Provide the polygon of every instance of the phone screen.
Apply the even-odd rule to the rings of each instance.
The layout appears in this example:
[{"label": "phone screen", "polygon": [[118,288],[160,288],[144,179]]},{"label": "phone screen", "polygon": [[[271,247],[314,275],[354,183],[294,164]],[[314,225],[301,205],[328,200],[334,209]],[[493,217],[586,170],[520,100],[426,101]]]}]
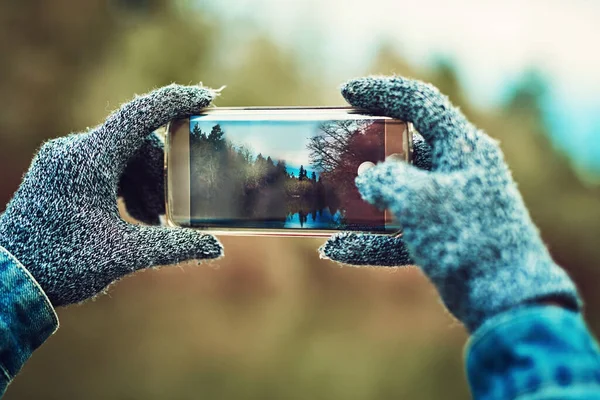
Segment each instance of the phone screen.
[{"label": "phone screen", "polygon": [[[405,127],[403,122],[371,116],[345,116],[339,119],[327,113],[275,117],[256,114],[252,116],[236,114],[208,113],[189,118],[189,148],[190,212],[189,225],[193,227],[220,229],[245,228],[257,230],[314,230],[325,231],[348,230],[387,233],[396,232],[400,227],[389,218],[388,213],[363,201],[355,184],[359,168],[364,163],[371,165],[386,159],[386,131],[388,140],[391,127],[395,122]],[[400,135],[405,131],[398,128],[395,132]],[[407,151],[405,144],[400,151]]]}]

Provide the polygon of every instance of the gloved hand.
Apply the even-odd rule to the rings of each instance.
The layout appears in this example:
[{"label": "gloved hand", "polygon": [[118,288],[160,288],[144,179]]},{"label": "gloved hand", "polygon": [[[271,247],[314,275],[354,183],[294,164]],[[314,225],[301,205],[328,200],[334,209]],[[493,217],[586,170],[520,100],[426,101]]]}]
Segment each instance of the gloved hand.
[{"label": "gloved hand", "polygon": [[368,170],[355,180],[360,192],[366,201],[393,212],[403,227],[402,238],[350,233],[341,233],[331,238],[320,250],[323,257],[347,264],[393,266],[417,263],[436,286],[446,307],[473,332],[485,319],[508,309],[533,302],[551,299],[577,310],[581,305],[574,285],[563,269],[554,263],[530,217],[497,143],[470,123],[435,87],[421,82],[397,77],[370,77],[350,81],[341,90],[348,103],[378,114],[413,122],[415,127],[431,147],[431,172],[397,161],[387,161]]},{"label": "gloved hand", "polygon": [[110,116],[104,124],[88,132],[55,139],[44,144],[36,156],[20,187],[0,218],[0,244],[20,261],[34,277],[55,307],[83,301],[97,294],[118,279],[139,269],[159,265],[173,264],[190,259],[212,259],[222,255],[222,247],[215,237],[187,229],[135,225],[127,223],[120,218],[117,206],[118,189],[126,198],[127,207],[133,216],[150,223],[156,223],[162,206],[162,194],[155,175],[162,166],[162,146],[156,137],[149,136],[152,132],[172,119],[186,117],[208,105],[215,92],[196,86],[170,85],[135,99]]}]

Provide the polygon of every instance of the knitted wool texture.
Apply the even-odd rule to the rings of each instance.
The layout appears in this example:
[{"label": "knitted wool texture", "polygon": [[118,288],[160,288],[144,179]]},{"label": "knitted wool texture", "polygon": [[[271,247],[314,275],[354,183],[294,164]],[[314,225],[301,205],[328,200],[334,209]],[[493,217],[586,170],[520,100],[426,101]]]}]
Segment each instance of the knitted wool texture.
[{"label": "knitted wool texture", "polygon": [[416,128],[431,147],[431,171],[395,161],[384,162],[362,174],[355,181],[365,201],[392,211],[403,227],[403,238],[345,233],[334,236],[320,249],[322,256],[343,263],[359,265],[400,266],[415,262],[436,286],[446,307],[473,332],[484,320],[505,310],[541,299],[559,298],[575,310],[581,306],[575,286],[563,269],[554,263],[531,219],[496,141],[472,125],[456,107],[433,86],[418,81],[395,77],[370,77],[349,81],[341,91],[349,103],[375,113],[413,122]]},{"label": "knitted wool texture", "polygon": [[0,218],[0,244],[16,257],[31,273],[46,293],[54,307],[82,301],[97,294],[118,279],[139,269],[153,266],[174,264],[191,259],[212,259],[222,255],[222,245],[213,237],[193,230],[128,224],[120,218],[117,206],[117,193],[124,194],[128,209],[133,216],[149,223],[158,223],[158,214],[164,212],[163,192],[155,183],[162,182],[162,144],[149,134],[172,119],[187,117],[208,105],[215,92],[200,87],[171,85],[136,98],[111,115],[104,124],[86,133],[74,134],[47,142],[40,149],[22,183]]}]

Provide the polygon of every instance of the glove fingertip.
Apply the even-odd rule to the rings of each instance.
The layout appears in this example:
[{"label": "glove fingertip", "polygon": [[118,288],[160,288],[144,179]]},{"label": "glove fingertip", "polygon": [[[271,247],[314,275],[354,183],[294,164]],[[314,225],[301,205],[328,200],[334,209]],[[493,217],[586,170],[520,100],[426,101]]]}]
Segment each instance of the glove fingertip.
[{"label": "glove fingertip", "polygon": [[162,265],[170,265],[191,260],[198,260],[215,259],[223,256],[224,253],[222,245],[218,239],[212,235],[200,232],[196,230],[187,228],[157,227],[150,227],[146,226],[138,227],[140,234],[137,240],[140,243],[138,251],[145,253],[139,257],[150,261],[143,264]]},{"label": "glove fingertip", "polygon": [[386,209],[399,201],[403,191],[411,184],[411,176],[414,174],[412,170],[416,168],[403,162],[390,160],[369,169],[357,177],[355,182],[361,195],[364,200],[382,209]]},{"label": "glove fingertip", "polygon": [[342,232],[331,237],[324,245],[319,248],[320,258],[327,259],[343,264],[355,266],[404,266],[414,264],[411,259],[402,239],[386,235],[365,234],[352,232]]},{"label": "glove fingertip", "polygon": [[[188,114],[193,108],[204,107],[208,106],[220,91],[199,85],[185,86],[176,84],[172,84],[156,92],[160,102],[164,102],[163,98],[168,98],[172,100],[172,104],[179,104],[178,108],[183,108]],[[190,110],[185,110],[188,106]]]},{"label": "glove fingertip", "polygon": [[200,234],[200,236],[198,239],[197,244],[200,250],[199,254],[201,259],[215,259],[220,258],[224,256],[224,248],[222,244],[215,236],[207,234]]},{"label": "glove fingertip", "polygon": [[[355,78],[348,81],[341,85],[341,94],[352,106],[363,107],[372,110],[374,105],[369,100],[373,98],[373,91],[382,80],[389,79],[388,77],[380,76],[370,76],[366,77]],[[378,98],[380,97],[376,96],[374,97]]]},{"label": "glove fingertip", "polygon": [[413,155],[412,164],[416,167],[421,169],[430,171],[432,168],[432,149],[430,145],[426,142],[422,136],[418,134],[413,134]]},{"label": "glove fingertip", "polygon": [[343,248],[343,244],[345,239],[350,238],[357,234],[350,232],[341,232],[333,235],[318,249],[319,255],[321,259],[330,259],[335,261],[339,260],[339,257],[336,257],[337,251],[341,248]]}]

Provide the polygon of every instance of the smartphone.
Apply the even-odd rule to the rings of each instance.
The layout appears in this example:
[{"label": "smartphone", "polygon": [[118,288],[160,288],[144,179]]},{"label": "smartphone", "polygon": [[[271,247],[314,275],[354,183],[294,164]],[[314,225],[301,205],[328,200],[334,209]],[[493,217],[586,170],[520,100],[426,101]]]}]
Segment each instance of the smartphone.
[{"label": "smartphone", "polygon": [[398,234],[400,227],[387,211],[380,210],[362,200],[354,183],[359,171],[391,157],[408,162],[412,160],[412,124],[391,118],[371,115],[355,108],[209,108],[190,118],[173,121],[168,125],[165,144],[166,216],[169,224],[206,230],[216,234],[298,236],[327,236],[337,231],[357,231],[380,234]]}]

